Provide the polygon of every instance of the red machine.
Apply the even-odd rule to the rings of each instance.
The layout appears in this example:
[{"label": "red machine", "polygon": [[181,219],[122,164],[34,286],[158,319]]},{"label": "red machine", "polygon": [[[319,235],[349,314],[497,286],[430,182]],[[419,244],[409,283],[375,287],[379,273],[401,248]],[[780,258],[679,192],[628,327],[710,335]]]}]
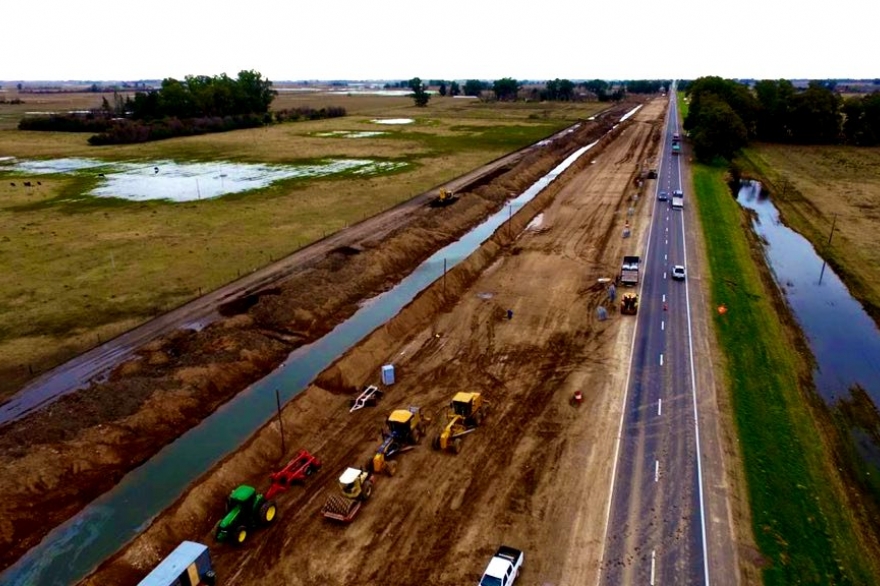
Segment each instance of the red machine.
[{"label": "red machine", "polygon": [[271,485],[265,495],[266,499],[272,499],[277,495],[285,491],[293,484],[304,482],[306,478],[321,469],[322,463],[316,457],[306,450],[303,449],[281,469],[270,475]]}]

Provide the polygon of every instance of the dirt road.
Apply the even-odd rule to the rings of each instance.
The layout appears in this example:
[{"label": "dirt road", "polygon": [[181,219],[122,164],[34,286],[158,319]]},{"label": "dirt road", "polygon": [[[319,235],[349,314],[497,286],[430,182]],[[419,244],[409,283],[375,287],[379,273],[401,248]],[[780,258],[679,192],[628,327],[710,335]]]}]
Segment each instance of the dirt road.
[{"label": "dirt road", "polygon": [[[597,310],[607,294],[598,278],[615,276],[623,252],[640,247],[650,206],[639,203],[630,220],[634,238],[621,238],[640,164],[653,158],[666,101],[656,100],[640,111],[599,154],[588,154],[515,217],[509,230],[502,229],[475,254],[448,274],[445,288],[436,284],[324,373],[283,410],[290,452],[300,447],[311,449],[325,461],[324,469],[304,487],[296,487],[280,498],[280,519],[241,548],[214,545],[210,531],[229,489],[242,481],[265,487],[265,474],[280,462],[277,424],[270,424],[197,484],[126,549],[86,580],[86,584],[133,584],[183,538],[209,542],[223,584],[417,584],[461,584],[475,581],[499,542],[517,546],[528,552],[522,582],[556,584],[588,583],[596,579],[604,527],[614,447],[634,319],[612,312],[609,321],[597,321]],[[460,390],[482,391],[491,405],[490,415],[481,428],[466,437],[461,455],[431,451],[427,443],[401,457],[397,476],[378,478],[374,495],[350,527],[324,521],[318,512],[327,494],[336,493],[336,477],[347,466],[366,462],[379,443],[378,432],[390,409],[416,404],[435,414]],[[349,413],[346,405],[359,386],[376,381],[381,364],[394,362],[398,377],[378,408]],[[585,402],[578,408],[568,402],[575,389],[584,392]]]}]

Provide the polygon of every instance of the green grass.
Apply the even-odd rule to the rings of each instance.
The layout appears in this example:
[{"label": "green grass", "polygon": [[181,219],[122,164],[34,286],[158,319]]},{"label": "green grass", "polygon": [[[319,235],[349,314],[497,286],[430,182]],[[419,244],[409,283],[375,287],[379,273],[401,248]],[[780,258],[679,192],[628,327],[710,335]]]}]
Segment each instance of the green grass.
[{"label": "green grass", "polygon": [[728,191],[723,168],[697,165],[694,169],[694,185],[712,273],[710,286],[713,306],[726,305],[727,314],[715,314],[715,326],[724,355],[747,484],[755,540],[768,565],[763,571],[765,584],[877,584],[873,568],[861,546],[853,520],[836,479],[831,478],[832,460],[810,407],[809,389],[801,389],[799,376],[810,371],[786,333],[770,296],[776,293],[767,291],[753,257],[742,220],[743,213]]},{"label": "green grass", "polygon": [[676,92],[676,97],[680,114],[681,121],[682,120],[686,119],[689,111],[689,102],[685,100],[685,94],[681,91]]}]

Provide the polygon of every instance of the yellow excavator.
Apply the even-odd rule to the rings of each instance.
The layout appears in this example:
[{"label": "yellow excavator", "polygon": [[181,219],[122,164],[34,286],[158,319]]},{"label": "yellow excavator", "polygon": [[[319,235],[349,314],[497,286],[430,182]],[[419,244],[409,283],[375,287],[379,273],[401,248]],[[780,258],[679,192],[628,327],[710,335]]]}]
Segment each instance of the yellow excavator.
[{"label": "yellow excavator", "polygon": [[431,200],[430,205],[433,207],[443,207],[454,203],[458,200],[458,196],[451,190],[440,188],[438,194],[435,198]]},{"label": "yellow excavator", "polygon": [[398,454],[413,449],[421,440],[425,433],[423,416],[420,407],[410,407],[406,409],[398,409],[393,411],[387,419],[382,434],[383,440],[369,464],[373,473],[385,473],[392,477],[396,472],[398,467],[398,462],[392,459]]},{"label": "yellow excavator", "polygon": [[637,314],[638,308],[638,295],[635,293],[631,293],[627,292],[622,295],[620,305],[620,313],[623,314],[633,315]]},{"label": "yellow excavator", "polygon": [[433,448],[439,450],[450,450],[456,454],[460,453],[463,437],[472,432],[481,424],[487,411],[487,407],[480,393],[472,392],[459,392],[454,396],[447,414],[447,423],[439,435],[433,439]]}]

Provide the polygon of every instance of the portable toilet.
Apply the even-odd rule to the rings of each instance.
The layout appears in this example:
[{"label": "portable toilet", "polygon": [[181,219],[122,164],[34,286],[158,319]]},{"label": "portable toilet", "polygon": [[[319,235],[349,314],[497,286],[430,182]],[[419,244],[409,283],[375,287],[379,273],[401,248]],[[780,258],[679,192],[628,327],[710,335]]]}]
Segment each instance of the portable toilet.
[{"label": "portable toilet", "polygon": [[394,366],[390,364],[382,366],[381,372],[381,379],[383,385],[389,386],[394,384],[395,380]]}]

